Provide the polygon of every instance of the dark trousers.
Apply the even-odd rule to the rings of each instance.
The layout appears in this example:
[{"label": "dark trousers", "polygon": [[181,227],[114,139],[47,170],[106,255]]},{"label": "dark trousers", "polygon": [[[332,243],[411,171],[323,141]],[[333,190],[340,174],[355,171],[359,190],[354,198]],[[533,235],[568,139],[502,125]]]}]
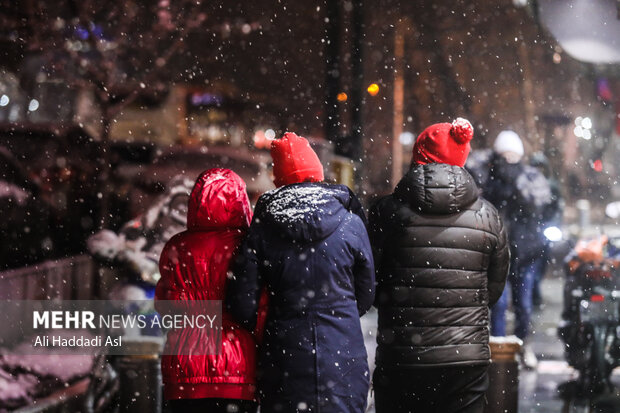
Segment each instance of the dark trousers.
[{"label": "dark trousers", "polygon": [[498,301],[491,309],[491,336],[506,336],[506,311],[509,305],[511,298],[515,317],[514,334],[521,339],[525,340],[529,334],[532,309],[532,290],[537,272],[540,270],[539,260],[544,258],[538,257],[526,262],[519,262],[514,259],[511,262],[511,267],[507,282],[502,295]]},{"label": "dark trousers", "polygon": [[539,306],[542,302],[541,282],[545,275],[549,260],[546,252],[536,263],[537,267],[534,277],[532,291],[532,300],[534,306]]},{"label": "dark trousers", "polygon": [[239,413],[256,413],[258,405],[257,403],[249,400],[214,398],[204,398],[200,399],[188,399],[168,400],[166,403],[166,411],[169,413],[228,413],[232,412]]},{"label": "dark trousers", "polygon": [[376,413],[482,413],[485,405],[485,394],[489,384],[487,370],[487,366],[471,366],[467,367],[427,368],[388,371],[378,367],[374,375],[374,386]]}]

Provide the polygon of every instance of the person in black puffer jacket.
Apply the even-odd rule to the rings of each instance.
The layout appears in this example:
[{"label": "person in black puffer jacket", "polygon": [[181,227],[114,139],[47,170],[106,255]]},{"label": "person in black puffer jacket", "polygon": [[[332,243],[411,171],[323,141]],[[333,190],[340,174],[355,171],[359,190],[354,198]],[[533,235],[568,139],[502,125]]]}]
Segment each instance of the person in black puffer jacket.
[{"label": "person in black puffer jacket", "polygon": [[370,234],[377,271],[377,288],[375,304],[379,311],[376,364],[374,383],[377,413],[392,412],[483,412],[484,394],[488,386],[487,368],[490,362],[489,335],[489,307],[502,295],[509,266],[509,252],[505,230],[497,211],[489,202],[481,198],[473,177],[462,167],[470,150],[469,142],[473,136],[473,129],[469,121],[459,118],[455,122],[435,124],[425,130],[416,141],[411,169],[398,184],[393,194],[379,200],[370,211]]}]

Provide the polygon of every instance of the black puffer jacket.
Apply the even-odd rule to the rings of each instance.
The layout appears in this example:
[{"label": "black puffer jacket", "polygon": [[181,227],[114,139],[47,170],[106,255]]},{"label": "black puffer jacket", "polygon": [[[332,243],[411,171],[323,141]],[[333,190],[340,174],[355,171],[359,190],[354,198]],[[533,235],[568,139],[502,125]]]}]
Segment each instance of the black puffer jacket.
[{"label": "black puffer jacket", "polygon": [[488,364],[490,359],[489,340],[489,306],[495,303],[502,294],[509,265],[509,251],[507,247],[506,234],[496,209],[487,201],[478,197],[478,190],[471,175],[464,168],[443,164],[414,165],[397,186],[393,194],[378,201],[371,211],[370,220],[371,235],[377,271],[377,286],[376,305],[379,311],[377,369]]}]

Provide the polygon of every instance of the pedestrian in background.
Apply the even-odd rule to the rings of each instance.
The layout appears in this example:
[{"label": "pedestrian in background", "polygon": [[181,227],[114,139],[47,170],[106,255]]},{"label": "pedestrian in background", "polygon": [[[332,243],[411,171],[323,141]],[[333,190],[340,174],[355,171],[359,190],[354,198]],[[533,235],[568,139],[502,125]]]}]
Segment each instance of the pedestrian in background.
[{"label": "pedestrian in background", "polygon": [[286,133],[283,138],[273,141],[271,149],[276,189],[264,194],[258,201],[253,222],[242,246],[228,293],[228,308],[247,328],[252,329],[256,320],[260,291],[265,287],[269,295],[269,306],[263,344],[260,349],[258,382],[261,412],[288,412],[364,413],[369,387],[369,369],[359,317],[369,309],[374,299],[374,270],[372,254],[365,225],[365,217],[358,200],[347,186],[323,183],[323,167],[307,140],[292,133]]},{"label": "pedestrian in background", "polygon": [[541,282],[547,270],[548,265],[551,260],[551,243],[544,231],[556,227],[557,229],[555,236],[561,235],[561,229],[564,206],[564,201],[561,193],[560,184],[555,178],[552,173],[548,158],[541,152],[536,152],[531,156],[529,164],[533,167],[537,168],[546,178],[549,184],[551,195],[551,201],[544,208],[542,213],[541,228],[543,232],[545,246],[543,252],[544,257],[539,264],[539,270],[536,271],[532,292],[533,308],[542,308],[544,304],[541,289]]},{"label": "pedestrian in background", "polygon": [[[224,300],[232,258],[249,226],[252,215],[245,183],[237,174],[227,169],[209,169],[199,176],[190,195],[187,216],[187,230],[172,237],[163,248],[159,264],[161,276],[156,288],[156,307],[161,300],[187,302],[197,300]],[[258,410],[255,399],[256,349],[255,337],[237,324],[224,309],[222,315],[222,341],[220,355],[212,355],[210,329],[198,328],[174,329],[167,333],[166,350],[162,358],[162,373],[164,385],[164,396],[171,411],[180,413],[229,412],[249,413]]]},{"label": "pedestrian in background", "polygon": [[521,361],[525,368],[534,369],[537,365],[537,359],[528,341],[532,308],[532,293],[534,282],[542,268],[541,263],[545,258],[543,253],[545,246],[543,222],[543,212],[551,202],[551,193],[548,181],[539,171],[523,162],[524,148],[521,139],[515,132],[507,130],[500,133],[495,140],[491,158],[489,176],[483,187],[483,196],[495,205],[507,226],[511,255],[511,263],[507,286],[498,302],[492,309],[491,332],[493,336],[506,336],[506,311],[511,300],[515,317],[514,334],[524,342],[521,354]]},{"label": "pedestrian in background", "polygon": [[370,216],[370,231],[377,270],[377,294],[375,303],[379,313],[376,364],[373,382],[377,413],[406,412],[444,413],[461,412],[482,412],[488,383],[487,369],[491,356],[489,346],[489,305],[493,305],[502,294],[508,269],[509,257],[506,235],[497,211],[489,202],[479,197],[479,191],[472,177],[463,167],[469,153],[474,130],[468,121],[460,118],[452,123],[441,123],[430,126],[419,136],[414,146],[411,168],[398,184],[392,194],[379,200],[372,208]]}]

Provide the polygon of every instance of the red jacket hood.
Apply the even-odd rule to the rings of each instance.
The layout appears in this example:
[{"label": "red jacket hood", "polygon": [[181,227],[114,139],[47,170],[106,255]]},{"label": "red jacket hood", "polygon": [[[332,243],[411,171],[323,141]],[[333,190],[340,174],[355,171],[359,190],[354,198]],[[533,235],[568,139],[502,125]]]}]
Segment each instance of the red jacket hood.
[{"label": "red jacket hood", "polygon": [[187,227],[191,230],[201,230],[219,228],[248,228],[252,217],[251,208],[244,181],[235,173],[229,169],[215,168],[203,172],[198,178],[191,193],[188,206]]}]

